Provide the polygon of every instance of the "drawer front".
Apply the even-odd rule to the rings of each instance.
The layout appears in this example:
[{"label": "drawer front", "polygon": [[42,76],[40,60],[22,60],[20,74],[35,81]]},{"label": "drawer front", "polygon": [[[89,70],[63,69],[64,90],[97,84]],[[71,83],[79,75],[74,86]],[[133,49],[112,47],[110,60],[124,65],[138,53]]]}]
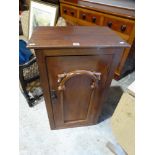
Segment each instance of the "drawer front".
[{"label": "drawer front", "polygon": [[130,35],[131,32],[133,28],[134,24],[135,23],[129,22],[128,21],[121,19],[123,20],[115,18],[105,17],[104,20],[103,25],[106,26],[107,26],[116,31],[121,32],[121,33]]},{"label": "drawer front", "polygon": [[101,16],[98,15],[94,13],[95,14],[84,11],[80,11],[79,16],[80,19],[84,21],[85,21],[98,25],[100,25]]},{"label": "drawer front", "polygon": [[77,15],[77,10],[76,9],[65,6],[62,6],[62,14],[67,15],[73,17],[75,17],[76,19]]}]

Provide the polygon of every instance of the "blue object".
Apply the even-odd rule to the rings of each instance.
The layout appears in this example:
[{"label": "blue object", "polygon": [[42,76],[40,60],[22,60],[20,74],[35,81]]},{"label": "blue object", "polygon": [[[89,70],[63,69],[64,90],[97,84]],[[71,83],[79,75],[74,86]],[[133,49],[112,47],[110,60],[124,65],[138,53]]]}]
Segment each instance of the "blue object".
[{"label": "blue object", "polygon": [[31,56],[32,56],[32,52],[26,47],[27,45],[27,43],[23,40],[19,40],[19,64],[23,64],[29,61]]}]

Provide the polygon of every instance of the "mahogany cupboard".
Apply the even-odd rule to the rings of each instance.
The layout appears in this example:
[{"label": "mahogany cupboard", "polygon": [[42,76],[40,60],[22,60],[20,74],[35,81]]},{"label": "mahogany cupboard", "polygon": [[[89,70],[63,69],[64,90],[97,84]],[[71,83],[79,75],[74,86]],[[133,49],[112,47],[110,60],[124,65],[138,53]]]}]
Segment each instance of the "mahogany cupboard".
[{"label": "mahogany cupboard", "polygon": [[55,129],[72,127],[95,124],[96,123],[101,112],[102,106],[107,95],[107,92],[114,74],[114,72],[118,64],[124,48],[129,46],[128,44],[108,28],[104,27],[94,26],[96,27],[84,27],[76,26],[74,27],[39,27],[35,29],[33,34],[28,44],[29,48],[35,49],[35,51],[39,68],[46,106],[50,123],[51,129]]}]

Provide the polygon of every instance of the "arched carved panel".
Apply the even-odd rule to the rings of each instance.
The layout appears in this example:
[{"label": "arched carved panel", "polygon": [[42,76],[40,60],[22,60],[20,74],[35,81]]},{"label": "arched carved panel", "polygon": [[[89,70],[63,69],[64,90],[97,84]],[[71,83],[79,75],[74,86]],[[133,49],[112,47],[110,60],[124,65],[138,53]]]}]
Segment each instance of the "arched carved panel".
[{"label": "arched carved panel", "polygon": [[58,84],[59,82],[58,88],[61,98],[61,104],[63,107],[63,117],[64,123],[68,123],[70,122],[86,120],[90,109],[90,107],[93,101],[93,97],[95,89],[97,89],[98,85],[98,81],[100,80],[101,73],[99,73],[83,70],[78,70],[67,73],[59,74],[58,77]]}]

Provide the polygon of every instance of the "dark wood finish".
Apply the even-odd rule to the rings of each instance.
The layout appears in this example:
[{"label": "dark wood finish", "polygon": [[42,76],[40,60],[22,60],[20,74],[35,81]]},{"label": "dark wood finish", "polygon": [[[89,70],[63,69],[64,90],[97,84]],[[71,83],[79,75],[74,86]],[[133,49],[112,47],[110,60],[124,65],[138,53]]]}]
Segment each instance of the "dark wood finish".
[{"label": "dark wood finish", "polygon": [[[104,4],[98,4],[84,1],[80,0],[78,2],[78,4],[72,4],[68,2],[64,2],[64,0],[61,0],[60,2],[61,16],[65,18],[69,24],[70,25],[90,26],[100,25],[101,26],[107,26],[113,30],[126,41],[133,46],[134,42],[135,32],[134,9],[130,9],[112,6],[111,6]],[[115,79],[118,79],[124,75],[121,75],[128,71],[128,67],[125,66],[126,62],[129,58],[129,55],[135,52],[131,49],[127,49],[127,47],[124,51],[118,66],[115,72]],[[64,7],[68,7],[68,10],[73,9],[77,11],[76,13],[77,17],[71,17],[73,16],[64,13],[62,8]]]},{"label": "dark wood finish", "polygon": [[[128,46],[128,44],[107,27],[95,26],[91,27],[87,26],[83,27],[79,26],[69,27],[47,27],[41,26],[43,27],[37,27],[34,31],[33,36],[32,36],[30,41],[29,42],[28,47],[36,49],[47,48],[78,48],[95,47],[93,48],[109,47],[113,46],[118,47],[124,47]],[[94,35],[89,35],[92,34]],[[78,43],[80,44],[75,44]],[[103,36],[104,34],[104,38]]]},{"label": "dark wood finish", "polygon": [[[80,126],[87,125],[91,125],[97,123],[98,118],[101,112],[102,106],[106,98],[109,87],[114,74],[115,69],[119,62],[119,60],[122,54],[123,48],[130,46],[126,43],[119,37],[107,27],[82,27],[76,26],[74,27],[39,27],[35,29],[29,42],[27,47],[35,49],[36,54],[40,72],[41,79],[41,83],[43,88],[45,101],[49,119],[51,129],[56,129]],[[95,35],[89,36],[91,32]]]}]

